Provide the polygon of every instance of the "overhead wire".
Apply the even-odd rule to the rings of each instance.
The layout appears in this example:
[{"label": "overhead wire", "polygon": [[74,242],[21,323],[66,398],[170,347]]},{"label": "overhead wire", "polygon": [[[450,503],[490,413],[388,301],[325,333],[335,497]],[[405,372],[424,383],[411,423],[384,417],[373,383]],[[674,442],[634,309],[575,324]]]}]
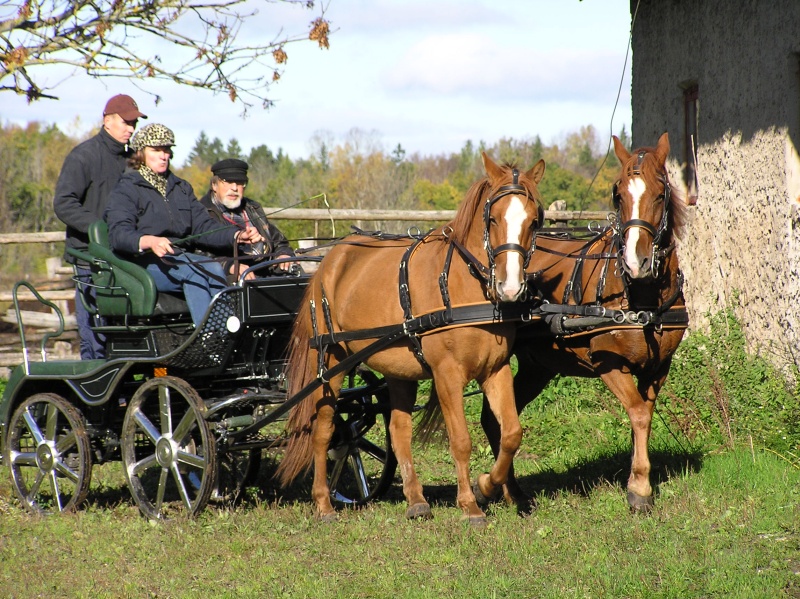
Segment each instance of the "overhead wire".
[{"label": "overhead wire", "polygon": [[641,0],[638,0],[631,20],[631,24],[628,41],[617,93],[610,120],[609,127],[609,135],[607,149],[603,159],[589,185],[582,199],[581,204],[588,196],[596,180],[603,168],[608,158],[610,152],[613,136],[613,126],[615,114],[620,100],[622,86],[624,82],[627,66],[632,45],[632,36]]}]

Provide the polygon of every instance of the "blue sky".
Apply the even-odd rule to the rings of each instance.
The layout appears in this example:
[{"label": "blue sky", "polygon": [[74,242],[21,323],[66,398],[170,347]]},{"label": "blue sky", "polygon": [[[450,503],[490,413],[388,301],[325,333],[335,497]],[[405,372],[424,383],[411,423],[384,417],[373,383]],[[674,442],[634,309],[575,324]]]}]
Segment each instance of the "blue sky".
[{"label": "blue sky", "polygon": [[[56,124],[70,133],[84,133],[98,124],[105,100],[118,92],[135,96],[150,122],[161,122],[176,131],[175,163],[182,164],[201,130],[226,142],[234,136],[246,151],[260,143],[296,158],[309,156],[314,150],[313,138],[341,144],[353,128],[362,131],[361,139],[390,151],[399,144],[410,154],[432,155],[459,151],[467,141],[493,143],[502,138],[528,139],[539,135],[545,143],[554,143],[583,126],[595,125],[604,143],[624,126],[630,131],[630,55],[625,63],[630,25],[629,2],[619,0],[346,0],[329,0],[326,15],[332,25],[329,50],[321,50],[313,41],[287,45],[288,61],[281,80],[270,89],[276,106],[266,111],[254,107],[243,120],[240,107],[224,97],[163,83],[151,88],[163,97],[158,106],[132,83],[122,79],[95,81],[80,73],[53,72],[51,82],[66,78],[56,91],[61,100],[32,103],[4,92],[0,97],[0,121],[23,124],[35,120]],[[303,30],[316,14],[285,6],[251,1],[261,11],[244,25],[240,39],[273,38],[281,24],[286,32]],[[622,79],[622,92],[615,110],[616,96]]]}]

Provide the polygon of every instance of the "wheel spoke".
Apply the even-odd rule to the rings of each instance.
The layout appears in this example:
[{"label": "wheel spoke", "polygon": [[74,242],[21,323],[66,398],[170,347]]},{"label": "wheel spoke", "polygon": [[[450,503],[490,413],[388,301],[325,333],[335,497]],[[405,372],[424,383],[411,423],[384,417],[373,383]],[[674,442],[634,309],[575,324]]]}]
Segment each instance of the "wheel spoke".
[{"label": "wheel spoke", "polygon": [[71,429],[67,434],[62,437],[56,444],[56,451],[61,455],[66,454],[68,450],[73,448],[77,446],[77,438],[75,432]]},{"label": "wheel spoke", "polygon": [[178,445],[183,445],[185,440],[189,433],[195,429],[197,425],[196,419],[192,410],[188,410],[174,430],[172,438]]},{"label": "wheel spoke", "polygon": [[58,507],[58,511],[63,511],[63,507],[61,498],[61,494],[59,488],[57,475],[55,470],[51,470],[49,477],[50,481],[54,498]]},{"label": "wheel spoke", "polygon": [[161,425],[161,431],[162,435],[171,433],[173,429],[172,424],[171,393],[170,387],[164,385],[158,387],[158,396]]},{"label": "wheel spoke", "polygon": [[157,513],[161,512],[167,484],[168,480],[168,468],[162,468],[161,470],[156,496],[155,510]]},{"label": "wheel spoke", "polygon": [[330,470],[329,483],[329,488],[333,490],[337,489],[344,470],[344,467],[348,456],[345,456],[336,460]]},{"label": "wheel spoke", "polygon": [[139,476],[145,471],[157,463],[157,459],[155,453],[134,463],[130,471],[132,475]]},{"label": "wheel spoke", "polygon": [[55,463],[55,468],[58,472],[69,480],[76,484],[79,482],[79,474],[70,468],[59,458]]},{"label": "wheel spoke", "polygon": [[11,465],[16,466],[33,467],[37,467],[36,456],[35,452],[11,452],[11,457],[10,461]]},{"label": "wheel spoke", "polygon": [[205,470],[206,463],[204,457],[199,455],[181,450],[178,450],[176,458],[178,462],[197,468],[201,470]]},{"label": "wheel spoke", "polygon": [[161,436],[160,432],[145,414],[139,409],[137,409],[134,414],[135,421],[144,434],[150,439],[153,444],[155,444]]},{"label": "wheel spoke", "polygon": [[34,418],[30,412],[30,409],[25,409],[23,416],[24,420],[33,438],[37,445],[44,441],[44,436]]},{"label": "wheel spoke", "polygon": [[369,487],[367,477],[362,459],[359,451],[356,448],[350,455],[350,462],[352,471],[355,478],[358,489],[362,499],[366,498],[369,494]]},{"label": "wheel spoke", "polygon": [[357,442],[359,450],[361,450],[382,463],[386,463],[387,459],[387,450],[376,445],[362,436]]},{"label": "wheel spoke", "polygon": [[36,503],[35,499],[38,494],[40,488],[43,481],[45,477],[45,473],[39,470],[34,481],[33,485],[31,485],[29,494],[27,498],[30,503]]},{"label": "wheel spoke", "polygon": [[46,413],[45,436],[47,440],[54,440],[56,437],[57,427],[59,414],[59,410],[57,406],[53,404],[46,404]]},{"label": "wheel spoke", "polygon": [[189,497],[183,478],[178,468],[177,464],[173,464],[173,465],[170,469],[177,486],[179,494],[180,495],[185,507],[189,510],[191,507],[191,500]]}]

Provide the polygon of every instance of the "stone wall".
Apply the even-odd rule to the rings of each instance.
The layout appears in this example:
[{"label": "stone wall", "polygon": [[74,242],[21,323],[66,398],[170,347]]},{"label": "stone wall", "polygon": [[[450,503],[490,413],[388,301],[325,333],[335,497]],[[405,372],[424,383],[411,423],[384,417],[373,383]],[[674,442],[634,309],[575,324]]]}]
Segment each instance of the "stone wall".
[{"label": "stone wall", "polygon": [[662,132],[669,131],[672,150],[670,164],[671,181],[681,183],[685,152],[685,121],[683,91],[687,84],[697,83],[699,94],[697,160],[698,194],[687,235],[679,247],[681,263],[686,275],[686,296],[694,329],[706,326],[708,314],[730,306],[743,323],[749,346],[789,372],[800,363],[800,319],[797,314],[800,297],[800,161],[797,150],[800,139],[800,40],[796,30],[800,19],[800,3],[796,0],[702,0],[631,0],[632,15],[639,5],[633,28],[632,78],[633,146],[653,146]]}]

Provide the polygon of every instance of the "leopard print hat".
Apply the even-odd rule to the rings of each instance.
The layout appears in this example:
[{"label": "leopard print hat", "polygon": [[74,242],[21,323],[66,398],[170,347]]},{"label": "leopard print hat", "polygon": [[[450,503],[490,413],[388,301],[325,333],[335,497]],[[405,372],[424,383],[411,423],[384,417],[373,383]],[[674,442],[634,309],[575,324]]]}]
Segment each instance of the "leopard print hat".
[{"label": "leopard print hat", "polygon": [[163,147],[167,146],[171,147],[175,145],[175,139],[173,131],[162,124],[154,123],[144,126],[135,133],[129,144],[130,148],[134,151],[140,150],[146,147]]}]

